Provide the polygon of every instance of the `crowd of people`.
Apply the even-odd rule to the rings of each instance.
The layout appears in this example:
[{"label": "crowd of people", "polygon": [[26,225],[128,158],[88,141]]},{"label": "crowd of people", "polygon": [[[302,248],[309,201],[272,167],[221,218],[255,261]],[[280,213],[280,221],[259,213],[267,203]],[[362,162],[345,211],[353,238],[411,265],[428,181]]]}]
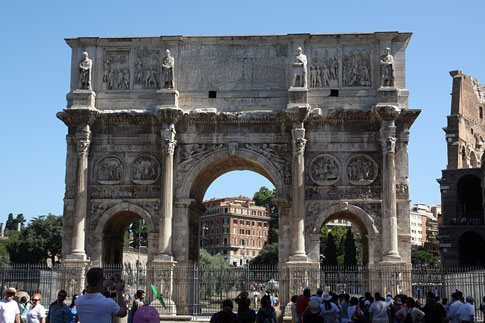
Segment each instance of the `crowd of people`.
[{"label": "crowd of people", "polygon": [[[458,291],[452,294],[450,305],[447,298],[440,299],[432,292],[427,292],[425,303],[404,294],[394,296],[390,295],[382,296],[379,292],[373,295],[366,293],[362,298],[352,297],[348,294],[338,294],[331,292],[324,292],[320,287],[314,295],[307,285],[300,296],[294,295],[290,301],[292,323],[473,323],[475,319],[474,299],[470,296],[464,297],[462,292]],[[234,299],[238,306],[237,314],[233,312],[234,303],[229,299],[223,302],[221,311],[214,314],[211,319],[210,323],[274,323],[280,321],[277,314],[278,308],[273,301],[271,293],[269,291],[260,299],[260,308],[256,311],[250,308],[250,300],[246,291],[241,293]],[[479,307],[481,311],[485,312],[485,296]]]}]

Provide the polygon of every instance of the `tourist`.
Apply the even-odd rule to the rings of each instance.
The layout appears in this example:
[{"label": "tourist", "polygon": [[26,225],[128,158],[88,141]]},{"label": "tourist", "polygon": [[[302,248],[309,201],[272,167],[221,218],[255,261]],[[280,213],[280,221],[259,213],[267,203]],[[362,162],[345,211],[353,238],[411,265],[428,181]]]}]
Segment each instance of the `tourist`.
[{"label": "tourist", "polygon": [[323,317],[324,321],[327,323],[335,323],[339,321],[339,316],[340,310],[337,305],[333,302],[332,301],[332,296],[328,293],[324,293],[322,297],[322,303],[320,306],[320,316]]},{"label": "tourist", "polygon": [[316,294],[317,295],[312,295],[310,298],[310,300],[314,300],[314,299],[318,301],[319,301],[320,305],[321,304],[323,300],[322,297],[323,293],[323,289],[322,288],[318,288]]},{"label": "tourist", "polygon": [[270,323],[270,322],[274,323],[276,320],[276,314],[275,310],[271,307],[270,298],[266,295],[262,297],[261,302],[261,306],[257,314],[257,322],[260,323]]},{"label": "tourist", "polygon": [[356,297],[352,297],[350,300],[349,305],[347,310],[348,322],[351,323],[363,323],[367,321],[365,316],[362,312],[359,306],[359,301]]},{"label": "tourist", "polygon": [[310,293],[310,289],[308,286],[304,288],[303,295],[298,297],[297,302],[297,311],[299,318],[299,322],[302,322],[302,318],[304,313],[308,306],[308,304],[310,300],[311,292]]},{"label": "tourist", "polygon": [[246,317],[247,323],[255,323],[257,318],[256,313],[256,311],[252,309],[249,309],[246,313]]},{"label": "tourist", "polygon": [[482,301],[479,308],[480,308],[480,312],[481,311],[483,316],[485,317],[485,295],[482,299]]},{"label": "tourist", "polygon": [[369,312],[369,322],[374,323],[385,323],[392,322],[390,310],[389,306],[382,299],[380,293],[376,292],[374,296],[375,296],[375,301],[370,305]]},{"label": "tourist", "polygon": [[396,304],[395,306],[394,301],[391,294],[387,295],[385,301],[388,306],[389,306],[391,318],[392,322],[394,320],[394,316],[396,312]]},{"label": "tourist", "polygon": [[60,290],[57,296],[57,300],[50,305],[48,314],[46,320],[47,323],[70,323],[71,313],[70,309],[64,302],[67,296],[67,292],[64,290]]},{"label": "tourist", "polygon": [[299,323],[299,319],[296,307],[297,307],[297,303],[296,302],[298,297],[297,295],[293,295],[291,298],[291,305],[290,305],[292,316],[292,323]]},{"label": "tourist", "polygon": [[340,314],[341,322],[343,323],[347,323],[349,318],[348,317],[348,310],[350,298],[350,295],[348,294],[342,294],[339,296],[340,302],[340,304],[339,305],[341,309]]},{"label": "tourist", "polygon": [[237,313],[241,322],[244,323],[247,323],[246,314],[249,309],[250,305],[250,299],[247,297],[249,296],[247,292],[243,291],[236,297],[235,302],[238,306],[238,311]]},{"label": "tourist", "polygon": [[238,316],[232,311],[233,309],[233,303],[230,299],[226,299],[222,304],[222,310],[214,314],[211,318],[210,323],[239,323],[241,322]]},{"label": "tourist", "polygon": [[138,308],[142,307],[144,304],[143,299],[144,301],[145,293],[143,290],[137,290],[137,291],[135,294],[135,298],[133,302],[132,307],[129,313],[128,318],[128,323],[132,323],[134,315]]},{"label": "tourist", "polygon": [[409,323],[409,319],[414,323],[420,323],[424,322],[425,315],[424,312],[417,308],[416,309],[416,304],[413,298],[409,297],[406,301],[406,306],[397,311],[395,315],[395,319],[400,323],[406,322],[405,321],[409,314],[409,318],[408,321]]},{"label": "tourist", "polygon": [[447,315],[448,315],[449,309],[448,299],[447,298],[443,298],[441,303],[443,307],[444,308]]},{"label": "tourist", "polygon": [[27,323],[45,323],[46,316],[45,312],[46,313],[45,309],[41,304],[41,299],[42,299],[40,294],[34,294],[31,300],[32,304],[30,309],[27,315]]},{"label": "tourist", "polygon": [[323,316],[321,316],[321,303],[316,299],[314,299],[309,301],[307,310],[303,316],[303,323],[322,323],[326,322]]},{"label": "tourist", "polygon": [[466,298],[466,302],[459,308],[456,314],[456,318],[458,322],[459,323],[473,323],[474,321],[474,315],[475,313],[473,304],[474,300],[472,296],[467,296]]},{"label": "tourist", "polygon": [[26,323],[27,321],[27,315],[30,309],[31,305],[26,296],[22,296],[18,305],[20,313],[20,320],[22,323]]},{"label": "tourist", "polygon": [[77,297],[78,299],[78,294],[74,294],[72,298],[71,304],[69,305],[70,311],[70,323],[77,323],[79,322],[77,309],[75,304]]},{"label": "tourist", "polygon": [[442,323],[446,318],[446,313],[442,305],[436,301],[434,293],[431,291],[429,291],[426,296],[426,304],[423,309],[423,311],[425,314],[425,321],[428,323]]},{"label": "tourist", "polygon": [[[124,281],[122,281],[118,274],[113,275],[110,280],[104,281],[103,269],[99,268],[92,268],[86,273],[86,278],[88,286],[85,294],[77,298],[76,305],[80,322],[112,323],[112,316],[123,317],[127,315],[126,303],[123,297]],[[112,299],[104,297],[102,293],[108,289],[108,286],[111,290],[116,292],[116,302]]]},{"label": "tourist", "polygon": [[5,290],[5,299],[0,301],[0,323],[20,323],[20,314],[19,307],[17,303],[14,299],[16,292],[15,288],[10,287]]},{"label": "tourist", "polygon": [[259,293],[255,291],[253,294],[254,299],[253,302],[254,308],[257,309],[258,307],[259,297]]}]

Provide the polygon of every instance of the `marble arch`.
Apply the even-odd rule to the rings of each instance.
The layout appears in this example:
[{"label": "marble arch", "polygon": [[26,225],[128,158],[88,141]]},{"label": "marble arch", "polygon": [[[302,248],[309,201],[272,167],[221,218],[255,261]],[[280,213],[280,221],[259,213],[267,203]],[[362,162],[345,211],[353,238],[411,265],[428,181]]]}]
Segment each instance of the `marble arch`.
[{"label": "marble arch", "polygon": [[[373,265],[383,267],[391,265],[406,267],[410,265],[408,145],[411,127],[421,110],[409,109],[405,69],[405,53],[412,34],[399,32],[376,33],[138,37],[82,37],[65,40],[72,49],[70,92],[66,95],[67,107],[56,115],[68,126],[63,228],[63,255],[65,263],[86,264],[101,257],[95,243],[106,238],[107,228],[117,227],[111,215],[125,212],[151,220],[150,261],[151,267],[176,268],[197,259],[200,203],[206,189],[216,177],[230,170],[245,169],[257,172],[271,180],[277,189],[279,197],[275,202],[279,212],[279,268],[313,268],[319,264],[313,248],[318,238],[313,223],[323,224],[327,213],[353,214],[364,223],[370,237],[378,236],[380,248],[373,253]],[[290,288],[282,286],[281,304],[289,302],[290,292],[303,287],[294,285]],[[170,295],[173,283],[159,281],[163,295]]]}]

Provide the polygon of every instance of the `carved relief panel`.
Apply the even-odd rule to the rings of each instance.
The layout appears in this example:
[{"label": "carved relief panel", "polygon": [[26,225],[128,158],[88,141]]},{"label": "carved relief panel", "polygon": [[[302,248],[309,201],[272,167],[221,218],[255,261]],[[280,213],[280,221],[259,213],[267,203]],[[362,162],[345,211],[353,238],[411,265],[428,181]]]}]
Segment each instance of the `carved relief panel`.
[{"label": "carved relief panel", "polygon": [[156,89],[160,88],[160,55],[158,50],[136,50],[135,55],[134,85],[134,89]]},{"label": "carved relief panel", "polygon": [[339,87],[339,64],[338,53],[337,48],[330,48],[312,48],[311,59],[311,64],[308,71],[310,78],[310,88],[320,88]]},{"label": "carved relief panel", "polygon": [[372,183],[376,179],[378,171],[378,167],[374,160],[370,157],[366,155],[360,154],[351,157],[348,161],[346,166],[346,170],[347,176],[350,182],[355,185],[368,185]]},{"label": "carved relief panel", "polygon": [[315,157],[311,162],[309,170],[309,174],[312,181],[319,185],[331,185],[335,183],[339,179],[341,172],[341,166],[337,159],[330,155],[326,154],[322,154]]},{"label": "carved relief panel", "polygon": [[131,167],[130,172],[130,178],[134,183],[139,184],[152,184],[157,181],[160,175],[160,167],[159,163],[155,157],[150,155],[141,155],[135,159]]},{"label": "carved relief panel", "polygon": [[343,57],[342,61],[343,69],[342,81],[344,87],[371,87],[371,71],[370,52],[368,47],[343,47]]},{"label": "carved relief panel", "polygon": [[103,90],[130,90],[130,79],[129,56],[129,50],[118,50],[116,51],[106,51],[106,57],[104,61],[103,80]]},{"label": "carved relief panel", "polygon": [[103,184],[119,184],[124,176],[124,166],[122,162],[118,157],[114,156],[106,156],[98,161],[95,167],[95,176],[98,183]]}]

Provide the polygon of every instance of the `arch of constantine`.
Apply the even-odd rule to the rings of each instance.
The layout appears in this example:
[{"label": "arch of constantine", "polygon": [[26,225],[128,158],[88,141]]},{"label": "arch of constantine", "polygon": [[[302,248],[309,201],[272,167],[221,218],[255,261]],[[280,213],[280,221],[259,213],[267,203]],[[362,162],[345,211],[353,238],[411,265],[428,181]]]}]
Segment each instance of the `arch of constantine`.
[{"label": "arch of constantine", "polygon": [[[411,262],[410,255],[408,152],[409,129],[421,110],[409,109],[405,78],[405,53],[411,34],[396,32],[346,34],[298,34],[276,35],[126,37],[117,38],[84,37],[65,40],[72,49],[71,89],[67,96],[67,108],[57,115],[68,127],[63,233],[63,255],[65,263],[77,266],[92,263],[120,263],[122,259],[123,235],[130,223],[143,218],[149,227],[148,266],[172,268],[199,260],[199,217],[203,213],[202,200],[208,187],[219,176],[232,170],[251,170],[269,179],[277,189],[279,218],[279,268],[311,268],[319,265],[320,228],[332,219],[341,218],[353,222],[360,234],[366,250],[364,258],[367,265],[382,268],[388,266],[408,268]],[[289,281],[280,294],[283,304],[302,287]],[[168,296],[173,285],[170,276],[159,278],[158,285]]]}]

